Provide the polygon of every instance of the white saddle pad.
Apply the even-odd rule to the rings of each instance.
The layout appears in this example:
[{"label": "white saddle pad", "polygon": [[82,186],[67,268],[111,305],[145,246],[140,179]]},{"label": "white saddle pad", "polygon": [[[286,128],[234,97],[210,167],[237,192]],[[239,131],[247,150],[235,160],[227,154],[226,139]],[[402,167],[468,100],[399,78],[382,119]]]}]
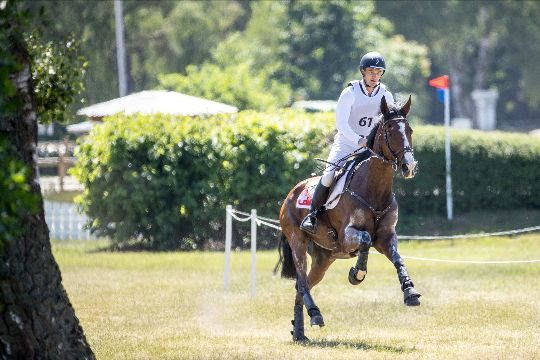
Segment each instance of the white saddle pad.
[{"label": "white saddle pad", "polygon": [[[331,192],[325,204],[325,209],[333,209],[338,203],[344,187],[346,179],[350,170],[351,163],[345,173],[338,181],[333,187]],[[296,206],[298,208],[310,208],[311,203],[313,194],[316,186],[318,184],[319,178],[316,178],[309,181],[306,185],[304,189],[297,199]]]}]

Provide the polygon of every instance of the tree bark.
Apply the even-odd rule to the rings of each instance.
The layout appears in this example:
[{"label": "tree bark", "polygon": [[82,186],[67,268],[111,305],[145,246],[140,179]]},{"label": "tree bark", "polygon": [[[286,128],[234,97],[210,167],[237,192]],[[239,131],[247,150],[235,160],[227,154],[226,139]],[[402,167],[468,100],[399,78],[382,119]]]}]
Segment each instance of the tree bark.
[{"label": "tree bark", "polygon": [[449,75],[450,79],[451,103],[453,110],[453,117],[455,118],[466,117],[466,111],[464,105],[463,107],[464,101],[462,82],[461,76],[463,72],[461,66],[457,63],[460,61],[456,59],[453,54],[449,52],[448,55]]},{"label": "tree bark", "polygon": [[17,89],[17,96],[23,101],[16,116],[0,118],[0,132],[7,134],[10,142],[16,150],[21,160],[32,169],[32,176],[30,180],[31,191],[39,195],[40,201],[38,214],[24,216],[21,238],[4,243],[4,250],[0,255],[0,358],[5,359],[95,359],[94,355],[85,337],[62,283],[60,270],[52,254],[48,229],[45,219],[36,163],[37,118],[33,102],[29,62],[25,50],[15,48],[10,51],[19,59],[22,66],[18,73],[12,74],[11,78]]},{"label": "tree bark", "polygon": [[478,26],[482,31],[482,35],[479,41],[478,56],[476,61],[474,83],[474,89],[486,89],[486,79],[492,57],[492,53],[497,41],[497,32],[492,29],[491,19],[490,19],[487,8],[485,6],[481,6],[479,10],[478,19]]}]

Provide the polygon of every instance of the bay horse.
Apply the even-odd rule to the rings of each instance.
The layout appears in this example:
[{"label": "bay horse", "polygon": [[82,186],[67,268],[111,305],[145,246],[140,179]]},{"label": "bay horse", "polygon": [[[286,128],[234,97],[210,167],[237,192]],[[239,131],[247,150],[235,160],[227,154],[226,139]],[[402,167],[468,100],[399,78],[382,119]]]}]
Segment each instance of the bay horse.
[{"label": "bay horse", "polygon": [[[304,304],[310,319],[310,325],[324,326],[323,316],[313,300],[310,290],[321,281],[330,265],[337,259],[346,259],[357,257],[356,265],[350,269],[348,278],[350,283],[354,285],[360,284],[366,277],[368,256],[370,247],[374,247],[378,252],[383,254],[394,264],[404,296],[404,303],[409,306],[420,305],[419,294],[416,290],[403,261],[397,250],[398,240],[395,228],[398,220],[398,205],[392,190],[394,170],[401,169],[403,176],[408,179],[413,178],[417,169],[412,146],[412,130],[406,118],[411,106],[411,96],[404,105],[388,105],[383,96],[380,106],[380,119],[368,138],[368,150],[372,154],[367,160],[359,163],[350,173],[338,203],[333,209],[329,209],[319,216],[317,232],[312,236],[299,228],[302,219],[306,216],[308,209],[296,208],[297,198],[309,184],[317,181],[318,177],[305,180],[296,185],[289,193],[281,208],[280,221],[282,231],[280,241],[280,258],[277,266],[282,265],[281,277],[296,279],[296,291],[293,326],[293,341],[303,342],[309,340],[304,333]],[[311,268],[307,274],[307,252],[311,257]]]}]

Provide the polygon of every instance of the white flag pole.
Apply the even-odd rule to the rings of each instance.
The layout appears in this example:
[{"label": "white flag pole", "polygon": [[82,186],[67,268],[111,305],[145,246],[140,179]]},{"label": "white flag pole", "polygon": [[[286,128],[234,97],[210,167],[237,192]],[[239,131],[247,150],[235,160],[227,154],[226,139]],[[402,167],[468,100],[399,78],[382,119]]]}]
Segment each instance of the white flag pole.
[{"label": "white flag pole", "polygon": [[447,219],[452,221],[453,217],[453,199],[452,192],[451,169],[451,149],[450,145],[451,141],[450,136],[450,92],[448,86],[444,90],[444,107],[445,119],[444,117],[445,125],[445,148],[446,170],[446,191],[447,213]]}]

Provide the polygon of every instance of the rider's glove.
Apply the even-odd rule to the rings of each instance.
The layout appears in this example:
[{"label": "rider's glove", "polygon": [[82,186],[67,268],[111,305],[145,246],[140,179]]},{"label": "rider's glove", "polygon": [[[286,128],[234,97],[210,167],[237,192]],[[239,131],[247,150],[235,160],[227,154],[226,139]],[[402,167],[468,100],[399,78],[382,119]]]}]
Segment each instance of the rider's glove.
[{"label": "rider's glove", "polygon": [[360,137],[358,141],[359,148],[360,147],[366,147],[367,145],[367,140],[364,136],[360,135],[359,135]]}]

